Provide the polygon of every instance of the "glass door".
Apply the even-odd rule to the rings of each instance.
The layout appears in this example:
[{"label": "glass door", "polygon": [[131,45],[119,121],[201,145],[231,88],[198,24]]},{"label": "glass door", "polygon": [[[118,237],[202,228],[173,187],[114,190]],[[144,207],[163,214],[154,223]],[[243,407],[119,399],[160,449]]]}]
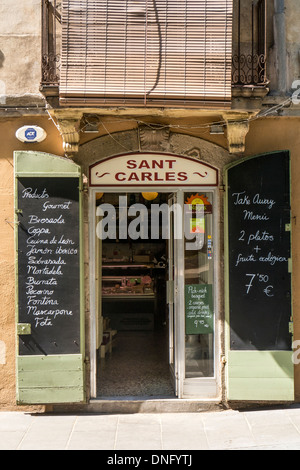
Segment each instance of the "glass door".
[{"label": "glass door", "polygon": [[[102,288],[102,240],[100,237],[96,237],[95,258],[95,292],[96,314],[96,347],[97,351],[101,347],[103,336],[103,327],[102,304],[102,294],[101,296]],[[96,217],[96,223],[95,230],[96,232],[96,227],[102,218],[97,216]],[[98,195],[96,193],[96,201]]]},{"label": "glass door", "polygon": [[174,306],[175,294],[174,277],[175,279],[174,240],[174,213],[170,210],[172,206],[174,206],[176,199],[174,193],[168,198],[169,214],[169,223],[168,246],[168,269],[167,292],[167,301],[169,308],[169,362],[175,393],[177,397],[178,393],[178,386],[177,379],[178,373],[176,369],[176,362],[175,353],[176,349],[175,338],[175,308]]},{"label": "glass door", "polygon": [[169,308],[169,358],[170,368],[173,379],[175,393],[178,398],[182,397],[184,373],[184,326],[182,313],[184,300],[183,295],[184,295],[183,272],[183,221],[182,198],[183,194],[180,191],[171,195],[168,200],[169,210],[168,265],[168,271],[167,296]]},{"label": "glass door", "polygon": [[198,193],[184,192],[185,229],[184,262],[185,328],[185,369],[184,394],[188,396],[194,396],[206,398],[217,396],[215,361],[215,279],[214,260],[215,254],[214,250],[215,246],[213,218],[213,192]]}]

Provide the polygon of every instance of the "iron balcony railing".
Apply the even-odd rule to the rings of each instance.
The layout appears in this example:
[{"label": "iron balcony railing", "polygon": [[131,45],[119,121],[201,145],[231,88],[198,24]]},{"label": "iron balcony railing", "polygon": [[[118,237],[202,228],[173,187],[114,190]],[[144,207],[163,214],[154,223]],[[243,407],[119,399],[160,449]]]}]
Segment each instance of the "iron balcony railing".
[{"label": "iron balcony railing", "polygon": [[232,77],[232,82],[233,86],[265,86],[268,84],[267,71],[267,0],[234,0],[233,37]]},{"label": "iron balcony railing", "polygon": [[61,3],[56,0],[42,0],[42,46],[41,69],[41,87],[59,87],[60,71],[60,60],[61,38]]},{"label": "iron balcony railing", "polygon": [[[232,85],[244,87],[247,86],[265,86],[268,84],[267,73],[267,0],[233,0],[233,26],[232,49]],[[57,0],[41,0],[42,4],[42,51],[41,90],[43,90],[59,88],[60,78],[61,25],[61,1]]]}]

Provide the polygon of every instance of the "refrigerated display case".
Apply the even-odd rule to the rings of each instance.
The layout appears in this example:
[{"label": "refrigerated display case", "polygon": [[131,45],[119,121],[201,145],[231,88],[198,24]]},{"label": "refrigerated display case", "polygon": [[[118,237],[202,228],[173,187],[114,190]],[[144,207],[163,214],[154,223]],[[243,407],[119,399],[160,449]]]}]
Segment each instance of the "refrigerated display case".
[{"label": "refrigerated display case", "polygon": [[154,320],[156,309],[156,298],[155,279],[152,274],[152,269],[150,266],[136,265],[129,265],[107,266],[103,265],[102,290],[102,296],[103,316],[110,319],[110,324],[112,328],[119,331],[126,330],[152,330],[154,327]]}]

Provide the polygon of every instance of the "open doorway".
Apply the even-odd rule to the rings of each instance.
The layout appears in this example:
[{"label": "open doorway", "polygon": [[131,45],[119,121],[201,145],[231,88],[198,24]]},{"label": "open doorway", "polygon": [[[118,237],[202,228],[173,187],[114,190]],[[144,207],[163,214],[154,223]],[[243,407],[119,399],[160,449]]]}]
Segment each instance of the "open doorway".
[{"label": "open doorway", "polygon": [[[134,397],[147,396],[213,399],[219,395],[219,377],[218,284],[218,198],[217,194],[218,172],[211,166],[186,156],[147,154],[120,155],[106,158],[92,165],[89,174],[90,198],[89,211],[90,271],[90,361],[91,397]],[[155,208],[162,212],[162,218],[152,218]],[[110,233],[97,233],[104,229]]]},{"label": "open doorway", "polygon": [[[162,237],[163,223],[162,217],[158,218],[156,225],[150,224],[150,214],[154,206],[168,205],[168,193],[106,193],[96,193],[96,206],[103,208],[103,217],[98,213],[96,223],[101,223],[102,236],[96,237],[96,260],[97,342],[97,366],[96,389],[98,398],[119,397],[176,397],[170,370],[170,342],[169,307],[167,298],[169,237]],[[122,208],[126,210],[126,220],[122,218]],[[126,225],[125,230],[121,225],[122,221]]]}]

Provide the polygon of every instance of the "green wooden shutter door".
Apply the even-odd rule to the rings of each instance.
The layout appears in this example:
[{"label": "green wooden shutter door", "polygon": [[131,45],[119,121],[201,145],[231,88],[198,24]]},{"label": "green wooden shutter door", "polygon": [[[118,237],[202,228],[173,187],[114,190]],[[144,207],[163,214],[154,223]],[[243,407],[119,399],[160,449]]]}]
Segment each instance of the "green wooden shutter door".
[{"label": "green wooden shutter door", "polygon": [[62,157],[39,152],[27,152],[19,151],[14,153],[15,183],[15,216],[16,280],[17,388],[17,404],[39,404],[83,402],[85,398],[84,369],[84,311],[82,209],[82,181],[81,168],[72,161]]},{"label": "green wooden shutter door", "polygon": [[225,280],[226,302],[226,383],[228,400],[263,401],[294,401],[294,365],[292,359],[292,316],[290,259],[291,255],[290,210],[290,153],[286,151],[246,158],[228,166],[225,173],[226,192],[225,197]]}]

